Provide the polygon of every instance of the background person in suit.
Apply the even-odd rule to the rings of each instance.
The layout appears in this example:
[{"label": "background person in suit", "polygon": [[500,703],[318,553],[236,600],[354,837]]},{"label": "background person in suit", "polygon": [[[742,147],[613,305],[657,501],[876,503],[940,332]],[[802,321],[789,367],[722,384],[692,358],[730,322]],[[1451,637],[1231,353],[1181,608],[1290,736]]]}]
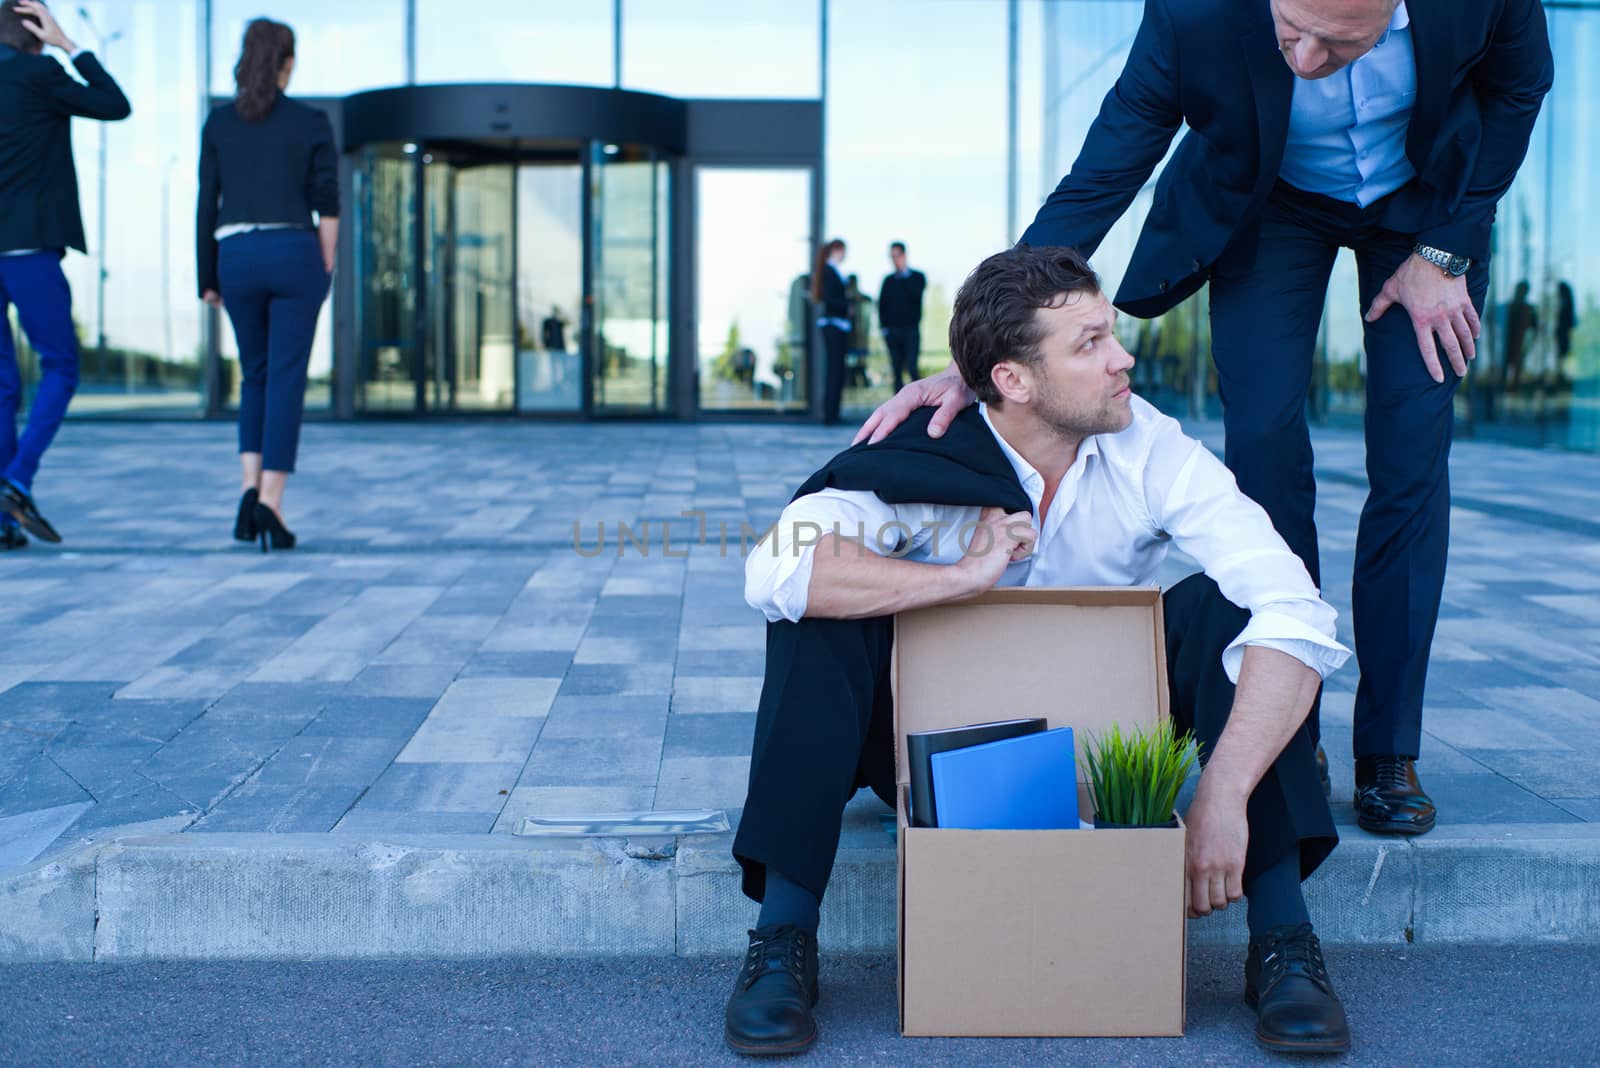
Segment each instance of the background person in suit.
[{"label": "background person in suit", "polygon": [[909,268],[905,243],[897,241],[890,245],[889,252],[894,270],[882,280],[878,305],[879,323],[891,361],[894,388],[898,391],[905,383],[916,379],[920,345],[920,330],[926,281],[924,273]]},{"label": "background person in suit", "polygon": [[322,112],[283,96],[294,70],[294,34],[286,24],[258,18],[248,25],[235,72],[236,98],[211,112],[202,133],[197,220],[198,270],[201,299],[226,308],[238,342],[241,376],[238,434],[243,490],[233,536],[242,541],[261,539],[262,550],[293,548],[296,540],[284,522],[283,496],[289,474],[295,471],[308,364],[320,308],[329,290],[338,234],[339,199],[336,151],[330,121]]},{"label": "background person in suit", "polygon": [[839,423],[845,370],[845,359],[851,332],[851,306],[845,280],[839,268],[846,255],[846,243],[834,238],[819,248],[811,276],[809,292],[815,315],[815,322],[821,333],[824,347],[822,425],[835,425]]},{"label": "background person in suit", "polygon": [[[1094,250],[1135,197],[1184,122],[1190,129],[1158,180],[1151,209],[1116,297],[1117,307],[1141,318],[1161,315],[1209,281],[1212,346],[1226,426],[1226,462],[1320,584],[1312,450],[1305,416],[1315,345],[1333,261],[1341,246],[1356,252],[1367,361],[1365,429],[1370,490],[1358,528],[1352,605],[1360,677],[1354,710],[1355,806],[1361,827],[1380,833],[1418,834],[1433,828],[1437,813],[1416,777],[1425,676],[1442,593],[1449,536],[1448,463],[1455,391],[1476,351],[1495,208],[1521,165],[1553,68],[1540,0],[1150,0],[1121,76],[1106,98],[1072,167],[1021,238],[1025,244]],[[930,428],[941,431],[972,396],[952,369],[908,387],[874,414],[858,436],[878,439],[919,404],[941,405]]]},{"label": "background person in suit", "polygon": [[[59,428],[78,383],[79,351],[72,318],[70,290],[60,264],[68,248],[86,251],[71,144],[70,120],[74,115],[108,121],[124,119],[132,112],[124,94],[91,53],[78,48],[63,32],[45,5],[34,0],[5,0],[0,5],[0,549],[20,548],[28,542],[17,526],[48,542],[61,542],[61,536],[37,509],[31,489],[42,457]],[[41,376],[24,432],[18,438],[16,417],[21,397],[21,380],[7,312],[14,303],[22,329],[39,357]],[[65,52],[87,84],[72,80],[55,60],[41,55],[46,44]]]}]

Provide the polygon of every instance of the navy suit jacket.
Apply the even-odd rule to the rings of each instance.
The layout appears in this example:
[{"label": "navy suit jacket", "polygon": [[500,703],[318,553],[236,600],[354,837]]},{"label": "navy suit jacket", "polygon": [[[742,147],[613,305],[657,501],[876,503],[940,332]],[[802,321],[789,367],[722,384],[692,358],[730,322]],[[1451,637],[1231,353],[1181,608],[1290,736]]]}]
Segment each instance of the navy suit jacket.
[{"label": "navy suit jacket", "polygon": [[47,55],[24,53],[0,44],[0,251],[18,249],[85,249],[71,139],[70,119],[77,116],[110,121],[127,118],[131,109],[120,88],[92,54],[84,51],[73,63],[87,84],[72,79],[55,59]]},{"label": "navy suit jacket", "polygon": [[[1280,54],[1268,0],[1149,0],[1126,65],[1104,102],[1075,163],[1021,238],[1027,245],[1070,245],[1090,256],[1164,156],[1181,122],[1190,127],[1156,184],[1153,203],[1115,300],[1119,308],[1143,318],[1163,313],[1200,288],[1232,240],[1257,218],[1278,176],[1286,142],[1295,77]],[[1486,260],[1496,205],[1519,169],[1554,69],[1540,0],[1407,0],[1418,86],[1405,147],[1417,177],[1384,201],[1382,224],[1439,249]]]}]

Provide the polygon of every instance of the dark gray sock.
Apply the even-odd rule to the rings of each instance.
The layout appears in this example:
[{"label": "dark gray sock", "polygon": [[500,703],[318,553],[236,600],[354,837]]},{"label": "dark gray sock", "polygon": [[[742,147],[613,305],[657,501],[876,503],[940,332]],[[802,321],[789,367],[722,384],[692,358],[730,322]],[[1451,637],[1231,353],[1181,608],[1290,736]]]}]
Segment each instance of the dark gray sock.
[{"label": "dark gray sock", "polygon": [[792,925],[813,935],[817,933],[819,924],[820,900],[805,888],[791,881],[769,866],[767,872],[765,895],[761,907],[757,927],[764,928],[772,926]]},{"label": "dark gray sock", "polygon": [[1277,863],[1254,876],[1244,887],[1248,905],[1247,917],[1250,936],[1254,941],[1273,928],[1309,923],[1309,916],[1301,889],[1298,849],[1289,852]]}]

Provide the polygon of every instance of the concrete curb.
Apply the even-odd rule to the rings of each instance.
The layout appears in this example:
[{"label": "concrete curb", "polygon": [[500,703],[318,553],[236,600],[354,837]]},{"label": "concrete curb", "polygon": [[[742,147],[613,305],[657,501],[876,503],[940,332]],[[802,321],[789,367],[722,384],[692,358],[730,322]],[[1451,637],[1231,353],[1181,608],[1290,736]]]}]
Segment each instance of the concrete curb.
[{"label": "concrete curb", "polygon": [[[531,956],[724,955],[738,952],[756,908],[742,896],[727,837],[541,840],[482,835],[165,834],[105,838],[57,858],[0,874],[0,962]],[[1445,827],[1420,840],[1385,839],[1347,830],[1340,848],[1307,886],[1319,933],[1327,943],[1600,943],[1600,824]],[[895,852],[886,840],[841,850],[820,940],[829,951],[890,951],[894,944]],[[1242,909],[1189,924],[1191,944],[1243,944]]]}]

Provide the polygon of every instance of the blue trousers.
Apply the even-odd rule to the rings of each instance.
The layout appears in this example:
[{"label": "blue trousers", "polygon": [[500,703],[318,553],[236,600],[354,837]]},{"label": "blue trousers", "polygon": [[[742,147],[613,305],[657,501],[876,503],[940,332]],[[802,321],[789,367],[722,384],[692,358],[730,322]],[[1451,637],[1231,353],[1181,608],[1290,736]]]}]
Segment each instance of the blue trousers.
[{"label": "blue trousers", "polygon": [[316,233],[302,229],[252,231],[228,237],[219,244],[218,270],[221,295],[238,341],[241,375],[238,433],[240,453],[262,453],[264,470],[294,472],[302,419],[308,364],[320,308],[327,294],[331,275],[325,270]]},{"label": "blue trousers", "polygon": [[[1340,246],[1354,249],[1358,270],[1360,311],[1363,315],[1384,283],[1411,253],[1415,237],[1382,228],[1383,200],[1364,208],[1278,184],[1259,223],[1235,241],[1214,268],[1210,290],[1212,343],[1226,430],[1225,458],[1243,491],[1264,507],[1279,532],[1321,586],[1315,507],[1316,489],[1306,411],[1314,351],[1331,269]],[[1442,594],[1449,537],[1448,461],[1453,429],[1453,397],[1459,382],[1439,349],[1446,381],[1437,384],[1428,376],[1408,313],[1397,304],[1375,323],[1365,323],[1366,399],[1364,422],[1369,493],[1359,522],[1353,580],[1353,625],[1360,676],[1354,714],[1354,755],[1419,755],[1425,674]],[[1468,293],[1481,314],[1488,281],[1488,263],[1473,263],[1467,277]]]},{"label": "blue trousers", "polygon": [[[79,352],[71,315],[71,293],[55,250],[17,256],[0,256],[0,475],[29,492],[42,458],[58,430],[79,381]],[[17,419],[22,393],[20,375],[8,317],[9,307],[15,304],[22,329],[39,358],[41,375],[24,432],[18,437]]]}]

